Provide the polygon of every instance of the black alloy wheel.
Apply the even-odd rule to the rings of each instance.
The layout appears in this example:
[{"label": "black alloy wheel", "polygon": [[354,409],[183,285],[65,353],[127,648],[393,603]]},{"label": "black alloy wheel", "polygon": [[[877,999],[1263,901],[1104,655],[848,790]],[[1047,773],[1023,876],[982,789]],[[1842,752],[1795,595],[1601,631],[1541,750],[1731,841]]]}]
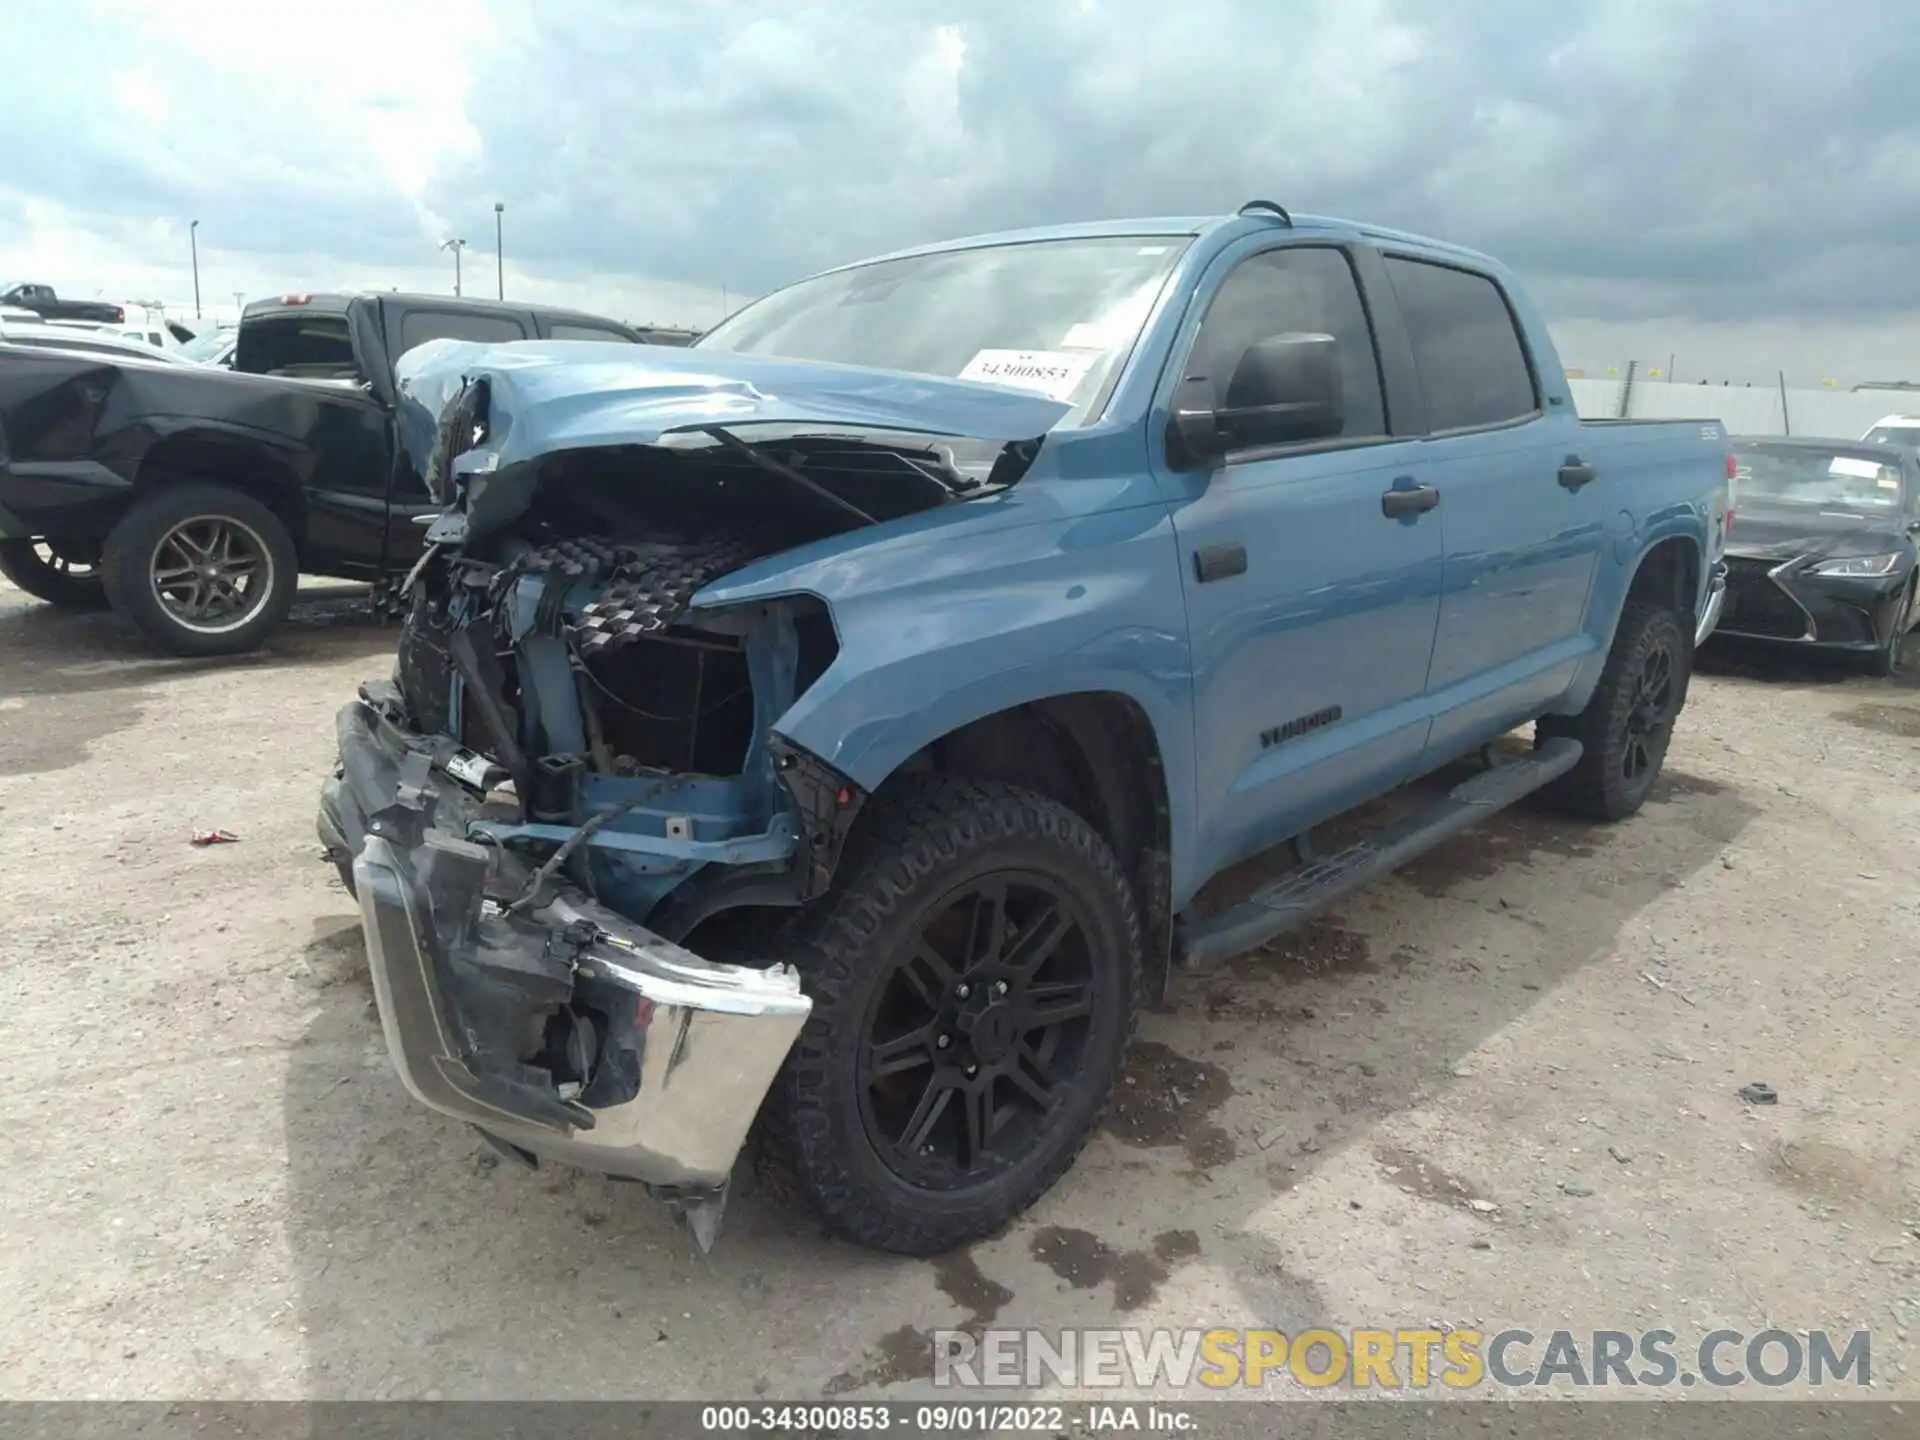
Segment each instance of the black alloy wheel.
[{"label": "black alloy wheel", "polygon": [[1542,793],[1569,811],[1602,821],[1618,821],[1639,812],[1661,772],[1676,722],[1685,705],[1692,664],[1692,634],[1677,611],[1645,599],[1633,599],[1625,606],[1599,679],[1585,709],[1576,715],[1545,715],[1536,724],[1536,742],[1559,736],[1577,739],[1583,748],[1578,763]]},{"label": "black alloy wheel", "polygon": [[929,775],[906,780],[868,803],[828,894],[801,916],[785,945],[758,954],[785,953],[797,968],[814,1007],[761,1111],[761,1157],[774,1184],[797,1190],[835,1234],[882,1250],[921,1255],[941,1253],[994,1233],[1036,1200],[1067,1170],[1098,1124],[1112,1095],[1136,1012],[1145,951],[1137,896],[1106,840],[1085,818],[1053,799],[1003,783]]},{"label": "black alloy wheel", "polygon": [[1032,872],[997,872],[968,882],[934,902],[889,961],[867,1017],[859,1064],[862,1118],[868,1137],[889,1168],[910,1184],[943,1190],[976,1183],[1008,1170],[1042,1143],[1084,1068],[1095,986],[1085,927],[1072,895],[1048,876]]},{"label": "black alloy wheel", "polygon": [[1676,667],[1670,646],[1662,639],[1645,648],[1633,700],[1627,715],[1621,751],[1622,779],[1630,786],[1638,786],[1664,755],[1678,708],[1674,705]]},{"label": "black alloy wheel", "polygon": [[154,598],[180,628],[208,635],[220,635],[242,627],[266,603],[273,582],[273,559],[265,539],[241,521],[224,515],[202,515],[183,519],[163,535],[150,556],[150,582]]},{"label": "black alloy wheel", "polygon": [[195,656],[235,654],[255,648],[284,621],[298,588],[299,556],[284,521],[253,496],[225,486],[195,482],[164,486],[143,497],[117,524],[106,541],[102,574],[111,604],[159,644],[177,654]]}]

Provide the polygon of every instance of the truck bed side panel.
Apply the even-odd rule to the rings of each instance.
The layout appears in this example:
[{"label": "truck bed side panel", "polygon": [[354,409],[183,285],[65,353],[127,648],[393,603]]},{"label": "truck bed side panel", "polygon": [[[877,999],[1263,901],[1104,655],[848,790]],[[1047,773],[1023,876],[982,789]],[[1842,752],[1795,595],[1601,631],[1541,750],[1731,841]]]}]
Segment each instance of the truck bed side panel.
[{"label": "truck bed side panel", "polygon": [[1573,713],[1585,706],[1598,679],[1631,583],[1643,557],[1665,540],[1681,537],[1697,550],[1696,602],[1708,582],[1718,527],[1715,505],[1726,493],[1725,433],[1718,421],[1580,422],[1582,454],[1600,471],[1592,489],[1605,489],[1613,510],[1609,539],[1614,565],[1603,565],[1588,614],[1588,629],[1595,647],[1567,691],[1560,713]]}]

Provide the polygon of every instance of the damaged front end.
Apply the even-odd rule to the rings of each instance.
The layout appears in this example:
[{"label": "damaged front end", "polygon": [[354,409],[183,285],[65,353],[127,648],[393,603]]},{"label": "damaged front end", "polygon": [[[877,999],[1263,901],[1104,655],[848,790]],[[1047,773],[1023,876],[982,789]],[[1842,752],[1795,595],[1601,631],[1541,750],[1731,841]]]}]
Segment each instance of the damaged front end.
[{"label": "damaged front end", "polygon": [[[832,615],[806,594],[751,605],[700,606],[702,587],[768,557],[1004,488],[1019,476],[1062,405],[974,385],[726,357],[707,375],[698,352],[573,345],[478,347],[436,342],[402,363],[402,429],[443,505],[404,595],[408,616],[392,683],[369,683],[338,718],[340,765],[322,794],[320,834],[360,901],[386,1040],[406,1087],[426,1105],[469,1122],[521,1158],[548,1157],[643,1182],[685,1211],[702,1245],[711,1244],[729,1174],[755,1114],[810,1011],[797,973],[754,947],[767,928],[726,922],[808,902],[825,889],[865,796],[855,783],[780,735],[777,722],[839,656]],[[693,950],[738,951],[738,965]]]},{"label": "damaged front end", "polygon": [[474,795],[469,782],[487,771],[487,762],[461,747],[428,743],[403,725],[405,712],[393,687],[371,683],[337,721],[342,769],[324,787],[320,833],[331,852],[349,854],[388,1051],[406,1087],[421,1103],[473,1124],[520,1159],[542,1155],[644,1182],[685,1210],[703,1246],[712,1242],[729,1173],[757,1106],[810,1010],[794,971],[778,965],[760,969],[710,963],[623,917],[568,883],[552,884],[510,847],[493,842],[487,824],[512,824],[513,802]]}]

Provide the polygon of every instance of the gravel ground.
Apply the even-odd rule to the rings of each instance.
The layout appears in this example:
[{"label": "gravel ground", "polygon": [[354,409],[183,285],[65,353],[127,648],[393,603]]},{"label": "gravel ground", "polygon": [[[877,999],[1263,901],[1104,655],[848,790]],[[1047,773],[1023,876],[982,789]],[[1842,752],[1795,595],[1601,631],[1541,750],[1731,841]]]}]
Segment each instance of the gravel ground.
[{"label": "gravel ground", "polygon": [[[476,1136],[409,1101],[385,1060],[352,904],[320,856],[312,825],[317,786],[332,759],[332,715],[362,677],[386,672],[394,637],[338,592],[312,591],[269,654],[217,664],[158,659],[107,616],[65,616],[0,586],[0,895],[0,1047],[1,1397],[896,1397],[925,1392],[925,1331],[957,1325],[1222,1325],[1629,1329],[1872,1329],[1876,1396],[1920,1396],[1907,1336],[1920,1311],[1915,984],[1920,690],[1738,655],[1697,680],[1656,799],[1636,821],[1602,830],[1522,808],[1385,881],[1303,933],[1174,990],[1167,1008],[1146,1016],[1113,1119],[1062,1184],[1005,1235],[933,1264],[859,1252],[748,1186],[710,1259],[637,1187],[498,1163]],[[1778,1088],[1777,1106],[1745,1107],[1734,1091],[1756,1079]],[[195,827],[229,827],[240,844],[191,848]]]}]

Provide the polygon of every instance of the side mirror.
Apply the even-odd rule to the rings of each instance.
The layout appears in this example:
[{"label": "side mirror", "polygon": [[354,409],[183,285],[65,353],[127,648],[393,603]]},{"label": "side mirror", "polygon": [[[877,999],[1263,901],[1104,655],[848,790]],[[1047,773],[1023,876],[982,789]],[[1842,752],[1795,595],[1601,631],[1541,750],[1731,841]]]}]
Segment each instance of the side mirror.
[{"label": "side mirror", "polygon": [[1292,332],[1276,335],[1247,348],[1234,367],[1223,402],[1211,376],[1188,376],[1176,389],[1168,429],[1169,460],[1177,470],[1213,467],[1235,448],[1307,442],[1338,436],[1344,427],[1344,408],[1337,340],[1326,334]]},{"label": "side mirror", "polygon": [[1219,401],[1214,385],[1208,377],[1192,376],[1181,381],[1175,393],[1169,424],[1168,447],[1170,460],[1176,469],[1187,470],[1211,467],[1223,458],[1229,446],[1218,422]]},{"label": "side mirror", "polygon": [[1292,332],[1274,336],[1248,347],[1236,365],[1217,422],[1232,446],[1299,443],[1339,436],[1344,426],[1343,392],[1337,340],[1329,334]]}]

